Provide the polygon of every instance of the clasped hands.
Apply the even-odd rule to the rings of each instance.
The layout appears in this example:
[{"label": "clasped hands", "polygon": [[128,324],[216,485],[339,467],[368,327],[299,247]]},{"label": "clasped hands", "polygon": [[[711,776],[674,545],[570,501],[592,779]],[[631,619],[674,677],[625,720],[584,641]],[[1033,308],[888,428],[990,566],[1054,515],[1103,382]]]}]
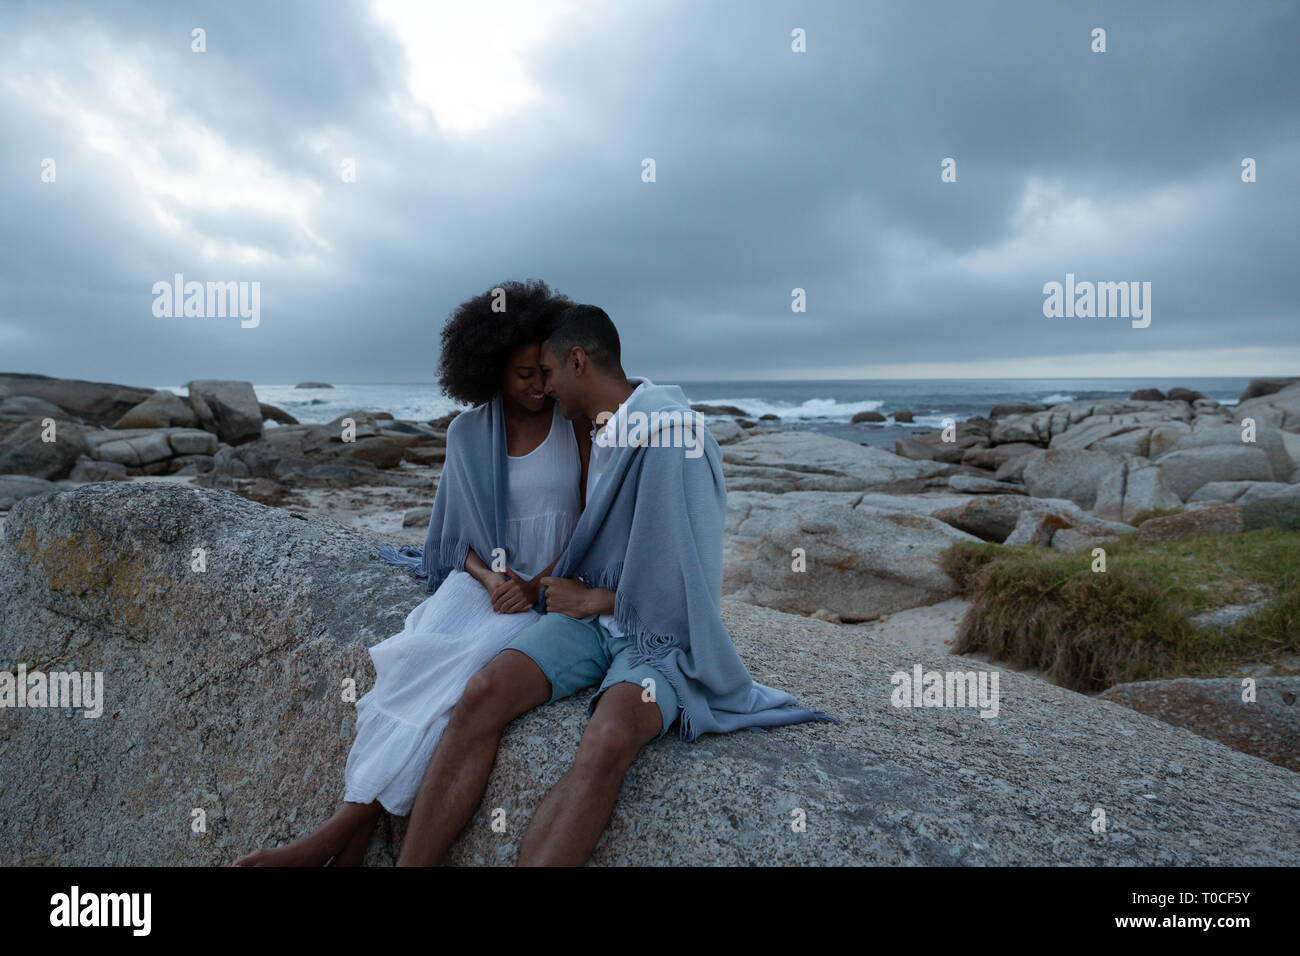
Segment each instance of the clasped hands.
[{"label": "clasped hands", "polygon": [[553,613],[561,613],[574,618],[581,618],[600,613],[613,612],[614,592],[604,588],[590,588],[575,578],[563,578],[543,575],[528,582],[508,568],[504,572],[492,574],[488,580],[488,589],[494,611],[498,613],[520,613],[534,607],[542,585],[546,587],[546,611]]}]

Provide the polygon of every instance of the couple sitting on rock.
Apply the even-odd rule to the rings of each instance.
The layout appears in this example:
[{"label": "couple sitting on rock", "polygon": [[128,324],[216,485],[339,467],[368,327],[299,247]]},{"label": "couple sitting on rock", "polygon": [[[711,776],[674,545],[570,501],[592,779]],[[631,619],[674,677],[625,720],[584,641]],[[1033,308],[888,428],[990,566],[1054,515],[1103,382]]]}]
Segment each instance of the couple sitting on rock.
[{"label": "couple sitting on rock", "polygon": [[[574,763],[539,805],[519,848],[520,865],[581,864],[589,858],[611,816],[625,773],[641,748],[679,723],[681,738],[830,718],[799,706],[791,696],[751,680],[720,618],[725,488],[718,445],[691,411],[681,389],[625,376],[617,331],[603,310],[553,295],[543,282],[510,282],[460,305],[442,332],[441,383],[448,396],[476,406],[454,418],[447,432],[447,452],[424,548],[380,548],[380,555],[426,579],[433,594],[408,615],[402,632],[370,649],[377,676],[372,690],[358,701],[357,735],[347,762],[344,804],[320,829],[283,847],[252,853],[237,865],[359,865],[382,811],[411,816],[398,865],[438,865],[482,799],[504,727],[535,707],[597,685]],[[630,417],[659,431],[627,427]]]}]

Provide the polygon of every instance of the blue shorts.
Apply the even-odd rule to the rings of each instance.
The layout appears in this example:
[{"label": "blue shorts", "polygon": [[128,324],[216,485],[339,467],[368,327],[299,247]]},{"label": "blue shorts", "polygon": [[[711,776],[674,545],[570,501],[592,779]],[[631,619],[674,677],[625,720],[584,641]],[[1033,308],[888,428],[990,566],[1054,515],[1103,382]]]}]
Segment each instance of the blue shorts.
[{"label": "blue shorts", "polygon": [[541,620],[520,632],[506,647],[523,653],[536,663],[550,683],[553,702],[600,682],[598,693],[589,704],[588,713],[592,713],[601,693],[614,684],[626,682],[643,687],[652,694],[661,712],[662,728],[659,737],[663,737],[678,717],[679,707],[677,695],[662,672],[648,664],[632,665],[630,661],[633,646],[630,638],[611,635],[599,622],[599,618],[578,619],[553,611],[542,616]]}]

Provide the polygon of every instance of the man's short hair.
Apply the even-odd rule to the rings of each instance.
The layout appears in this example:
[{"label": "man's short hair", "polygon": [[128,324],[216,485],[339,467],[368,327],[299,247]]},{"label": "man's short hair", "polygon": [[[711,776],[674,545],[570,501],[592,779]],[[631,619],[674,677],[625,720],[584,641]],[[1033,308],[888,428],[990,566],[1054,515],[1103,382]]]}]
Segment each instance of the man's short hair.
[{"label": "man's short hair", "polygon": [[593,305],[578,304],[570,306],[561,313],[547,339],[547,347],[556,357],[567,357],[572,348],[581,347],[593,364],[605,371],[622,372],[619,334],[615,326],[605,311]]}]

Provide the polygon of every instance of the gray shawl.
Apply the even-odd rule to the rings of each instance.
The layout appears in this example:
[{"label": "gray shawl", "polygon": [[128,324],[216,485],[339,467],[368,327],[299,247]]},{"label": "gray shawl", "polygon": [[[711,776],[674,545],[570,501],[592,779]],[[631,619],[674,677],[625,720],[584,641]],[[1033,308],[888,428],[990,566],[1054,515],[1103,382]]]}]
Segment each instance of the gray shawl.
[{"label": "gray shawl", "polygon": [[702,453],[690,458],[683,447],[667,447],[670,429],[638,442],[631,428],[627,444],[616,448],[554,571],[555,577],[577,577],[590,586],[616,590],[614,618],[634,643],[633,664],[648,663],[662,671],[677,694],[681,709],[681,737],[690,742],[701,734],[834,718],[799,706],[791,695],[752,681],[721,620],[722,540],[726,493],[717,443],[677,386],[648,386],[626,402],[626,413],[648,423],[652,413],[675,415],[689,424]]},{"label": "gray shawl", "polygon": [[376,551],[391,564],[408,568],[414,576],[428,580],[428,590],[434,592],[452,570],[462,570],[470,547],[486,563],[491,563],[493,548],[506,548],[507,490],[507,440],[500,394],[490,401],[457,415],[447,428],[445,461],[436,492],[424,547],[380,545]]}]

